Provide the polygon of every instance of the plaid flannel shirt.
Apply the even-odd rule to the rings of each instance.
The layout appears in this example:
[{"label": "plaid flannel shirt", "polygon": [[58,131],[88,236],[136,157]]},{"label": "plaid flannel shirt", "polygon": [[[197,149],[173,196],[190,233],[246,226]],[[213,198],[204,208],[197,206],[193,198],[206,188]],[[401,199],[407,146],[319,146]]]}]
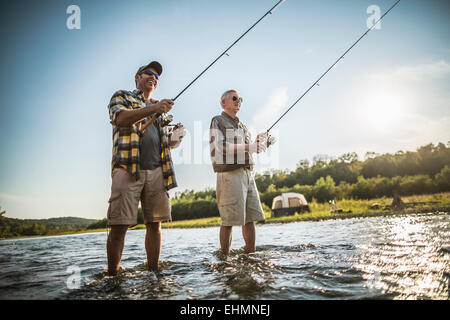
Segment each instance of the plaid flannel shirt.
[{"label": "plaid flannel shirt", "polygon": [[[132,110],[147,106],[146,105],[142,90],[135,89],[134,91],[119,90],[113,94],[108,107],[110,119],[113,129],[113,145],[111,170],[119,166],[125,169],[137,179],[139,179],[139,151],[141,134],[138,127],[151,119],[151,117],[147,118],[139,124],[134,124],[129,127],[118,127],[116,124],[116,118],[119,112],[123,110]],[[164,184],[167,191],[177,186],[174,169],[169,146],[169,139],[170,135],[167,128],[161,126],[161,116],[156,120],[156,124],[159,128],[161,143],[161,155]],[[156,104],[157,100],[152,99],[151,102]]]}]

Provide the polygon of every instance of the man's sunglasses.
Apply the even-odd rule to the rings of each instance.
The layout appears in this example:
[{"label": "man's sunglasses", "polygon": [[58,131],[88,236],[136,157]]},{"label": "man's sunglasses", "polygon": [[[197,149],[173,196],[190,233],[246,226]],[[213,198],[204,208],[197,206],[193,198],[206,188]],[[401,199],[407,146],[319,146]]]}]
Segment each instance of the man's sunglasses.
[{"label": "man's sunglasses", "polygon": [[243,102],[243,98],[241,97],[238,98],[237,96],[233,96],[232,99],[233,101],[237,101],[239,99],[241,103]]},{"label": "man's sunglasses", "polygon": [[149,70],[144,70],[146,71],[141,72],[151,76],[153,75],[156,79],[159,79],[159,75]]}]

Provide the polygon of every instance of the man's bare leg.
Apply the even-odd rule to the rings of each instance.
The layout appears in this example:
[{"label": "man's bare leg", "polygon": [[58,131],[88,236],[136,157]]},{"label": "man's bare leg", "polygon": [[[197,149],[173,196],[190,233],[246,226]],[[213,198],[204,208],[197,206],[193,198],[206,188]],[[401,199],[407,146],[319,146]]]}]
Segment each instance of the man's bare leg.
[{"label": "man's bare leg", "polygon": [[232,239],[232,226],[221,226],[220,229],[220,239],[221,249],[223,254],[228,255],[230,250]]},{"label": "man's bare leg", "polygon": [[128,228],[128,225],[115,225],[111,226],[111,230],[108,236],[107,243],[107,248],[108,270],[108,274],[111,276],[115,276],[118,272],[120,267],[120,263],[124,246],[125,239],[125,235]]},{"label": "man's bare leg", "polygon": [[147,258],[148,266],[149,270],[156,271],[158,270],[159,261],[161,249],[162,242],[161,229],[161,222],[154,222],[146,224],[146,231],[145,246],[147,254]]},{"label": "man's bare leg", "polygon": [[251,253],[256,251],[255,242],[256,235],[255,226],[254,222],[250,222],[242,226],[242,231],[244,240],[246,244],[245,249],[247,253]]}]

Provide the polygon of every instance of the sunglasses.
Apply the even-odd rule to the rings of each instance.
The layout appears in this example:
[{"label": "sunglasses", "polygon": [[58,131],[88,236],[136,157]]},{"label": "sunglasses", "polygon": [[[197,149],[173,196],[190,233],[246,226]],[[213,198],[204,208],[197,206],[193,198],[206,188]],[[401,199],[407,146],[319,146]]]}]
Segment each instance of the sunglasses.
[{"label": "sunglasses", "polygon": [[159,75],[149,70],[146,70],[142,72],[142,73],[152,76],[152,75],[157,79],[159,79]]},{"label": "sunglasses", "polygon": [[234,101],[240,100],[241,104],[243,102],[243,98],[241,97],[238,98],[237,96],[233,96],[232,99]]}]

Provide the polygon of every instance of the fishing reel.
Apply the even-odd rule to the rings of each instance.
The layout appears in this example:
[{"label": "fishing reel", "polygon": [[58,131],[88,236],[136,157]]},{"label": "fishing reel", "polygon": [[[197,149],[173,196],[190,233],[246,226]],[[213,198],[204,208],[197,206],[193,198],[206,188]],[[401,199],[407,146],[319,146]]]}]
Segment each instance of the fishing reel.
[{"label": "fishing reel", "polygon": [[162,115],[161,127],[168,127],[170,133],[177,129],[182,125],[181,123],[171,124],[174,118],[173,115],[163,114]]},{"label": "fishing reel", "polygon": [[180,124],[172,125],[171,124],[172,120],[173,122],[173,115],[165,114],[166,113],[162,114],[156,114],[148,121],[144,124],[142,126],[140,130],[140,133],[143,134],[148,126],[152,124],[157,118],[161,116],[162,118],[160,124],[161,127],[172,127],[173,130],[177,128]]},{"label": "fishing reel", "polygon": [[276,141],[275,137],[274,137],[270,135],[269,134],[265,142],[266,149],[267,148],[268,148],[276,142]]},{"label": "fishing reel", "polygon": [[276,138],[270,135],[269,135],[266,141],[266,147],[268,148],[276,142]]},{"label": "fishing reel", "polygon": [[162,114],[162,118],[161,125],[162,127],[171,126],[170,124],[173,120],[174,119],[173,115],[167,114]]}]

